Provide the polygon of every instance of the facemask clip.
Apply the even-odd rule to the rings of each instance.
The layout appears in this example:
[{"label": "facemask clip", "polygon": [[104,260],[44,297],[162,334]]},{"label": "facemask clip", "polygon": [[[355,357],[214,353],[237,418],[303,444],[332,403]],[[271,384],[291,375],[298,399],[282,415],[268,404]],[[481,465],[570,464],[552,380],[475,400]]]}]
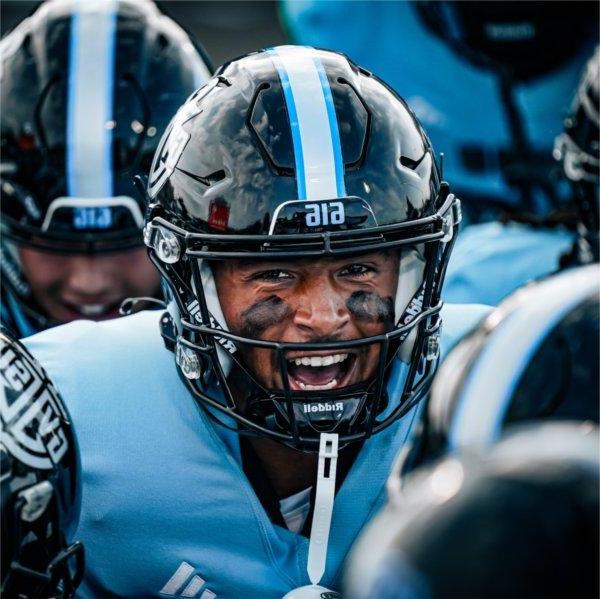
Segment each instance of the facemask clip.
[{"label": "facemask clip", "polygon": [[432,361],[436,360],[439,356],[440,352],[440,338],[439,334],[435,334],[428,337],[426,344],[426,349],[425,356],[427,361]]},{"label": "facemask clip", "polygon": [[192,380],[199,379],[201,376],[200,360],[194,351],[182,345],[179,340],[177,342],[175,355],[177,364],[186,378]]},{"label": "facemask clip", "polygon": [[33,522],[39,518],[45,511],[53,495],[53,488],[50,482],[44,481],[22,491],[18,496],[24,500],[24,504],[21,510],[21,517],[24,522]]},{"label": "facemask clip", "polygon": [[181,258],[182,249],[179,241],[176,235],[171,231],[162,227],[149,224],[144,228],[144,241],[146,245],[154,250],[157,256],[163,263],[170,264],[176,263]]}]

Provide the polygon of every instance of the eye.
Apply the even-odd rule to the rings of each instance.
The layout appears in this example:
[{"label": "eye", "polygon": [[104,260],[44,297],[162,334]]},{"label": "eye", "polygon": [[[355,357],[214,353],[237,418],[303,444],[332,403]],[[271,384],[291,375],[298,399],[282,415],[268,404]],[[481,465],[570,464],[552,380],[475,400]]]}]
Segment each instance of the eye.
[{"label": "eye", "polygon": [[251,279],[253,280],[269,282],[282,282],[287,280],[291,280],[293,277],[290,273],[284,270],[276,269],[271,269],[273,270],[261,271],[252,275]]},{"label": "eye", "polygon": [[357,263],[355,264],[351,264],[346,266],[339,271],[339,276],[358,278],[365,277],[372,273],[376,273],[378,271],[371,266],[364,264]]}]

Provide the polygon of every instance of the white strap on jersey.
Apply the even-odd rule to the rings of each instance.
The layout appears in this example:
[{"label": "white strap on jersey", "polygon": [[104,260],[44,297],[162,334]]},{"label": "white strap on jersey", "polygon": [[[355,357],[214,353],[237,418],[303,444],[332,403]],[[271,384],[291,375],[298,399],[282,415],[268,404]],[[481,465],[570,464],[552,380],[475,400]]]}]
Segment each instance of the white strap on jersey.
[{"label": "white strap on jersey", "polygon": [[312,585],[318,585],[325,571],[329,536],[335,493],[335,487],[338,452],[338,434],[321,433],[320,440],[317,481],[315,503],[308,554],[307,570]]}]

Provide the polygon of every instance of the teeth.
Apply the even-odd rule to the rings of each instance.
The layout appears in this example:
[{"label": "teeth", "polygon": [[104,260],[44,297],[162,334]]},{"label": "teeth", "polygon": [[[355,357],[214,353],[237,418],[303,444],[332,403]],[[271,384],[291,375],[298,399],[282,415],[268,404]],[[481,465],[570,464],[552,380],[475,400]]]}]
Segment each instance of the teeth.
[{"label": "teeth", "polygon": [[101,304],[90,304],[86,305],[81,305],[77,306],[77,310],[83,315],[93,317],[104,313],[107,309],[107,305]]},{"label": "teeth", "polygon": [[299,381],[298,383],[302,390],[310,390],[308,391],[317,390],[325,390],[333,388],[339,383],[334,379],[328,383],[324,385],[315,385],[305,384]]},{"label": "teeth", "polygon": [[342,362],[349,356],[348,352],[343,354],[337,354],[325,356],[306,356],[293,359],[293,362],[298,366],[303,366],[320,367]]}]

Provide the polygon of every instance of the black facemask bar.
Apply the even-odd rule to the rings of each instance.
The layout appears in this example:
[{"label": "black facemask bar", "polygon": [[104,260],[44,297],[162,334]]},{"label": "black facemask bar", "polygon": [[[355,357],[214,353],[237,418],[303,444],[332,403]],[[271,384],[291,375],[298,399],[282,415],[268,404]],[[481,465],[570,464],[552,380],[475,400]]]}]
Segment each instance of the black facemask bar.
[{"label": "black facemask bar", "polygon": [[[259,434],[299,449],[318,450],[319,434],[303,435],[293,408],[300,402],[329,401],[333,398],[361,397],[360,413],[340,436],[341,444],[363,440],[387,427],[412,408],[428,389],[436,366],[440,323],[440,292],[448,260],[460,219],[460,202],[450,195],[435,215],[410,222],[360,230],[294,235],[216,235],[189,233],[158,216],[150,221],[145,232],[150,257],[168,283],[181,316],[177,344],[192,351],[203,374],[198,380],[182,377],[194,397],[201,403],[236,421],[240,433]],[[208,309],[197,259],[214,260],[232,258],[299,258],[313,256],[346,256],[384,249],[400,249],[418,244],[425,248],[425,262],[422,312],[410,323],[374,337],[326,343],[294,343],[265,341],[240,337],[215,326]],[[341,350],[375,344],[381,345],[375,378],[361,385],[322,392],[297,392],[289,390],[285,355],[294,350],[310,351]],[[239,409],[219,359],[217,348],[225,340],[233,344],[266,349],[275,352],[284,389],[265,390],[248,371],[254,393],[259,389],[264,397],[250,397],[253,406],[265,401],[278,406],[279,415],[284,417],[284,426],[268,426]],[[417,332],[406,379],[397,405],[379,422],[377,417],[385,406],[384,395],[389,368],[401,344],[413,330]],[[211,397],[205,390],[211,382],[217,382],[225,401]],[[193,302],[199,307],[200,322],[194,319],[188,307]],[[166,244],[157,252],[157,235],[164,235],[158,242]],[[243,365],[232,355],[231,357],[243,370]]]}]

